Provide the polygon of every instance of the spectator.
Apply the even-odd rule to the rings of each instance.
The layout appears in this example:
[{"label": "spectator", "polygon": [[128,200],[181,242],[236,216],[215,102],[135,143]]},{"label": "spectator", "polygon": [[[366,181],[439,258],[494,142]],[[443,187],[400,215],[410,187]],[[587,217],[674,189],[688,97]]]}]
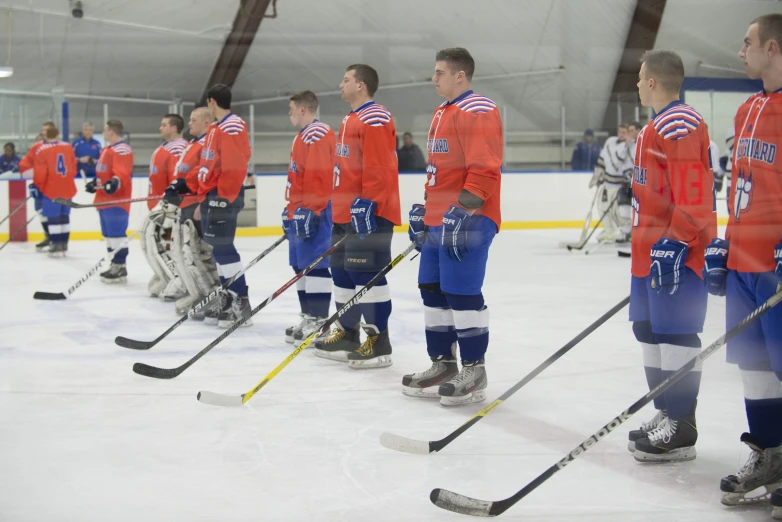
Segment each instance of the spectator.
[{"label": "spectator", "polygon": [[599,145],[594,139],[594,133],[592,129],[587,129],[584,133],[583,141],[578,143],[574,149],[571,161],[572,170],[577,171],[593,171],[600,153],[600,149]]},{"label": "spectator", "polygon": [[78,161],[77,169],[84,171],[85,176],[90,177],[95,177],[95,166],[100,156],[101,144],[93,138],[94,128],[92,122],[85,122],[82,127],[81,137],[77,138],[72,145]]},{"label": "spectator", "polygon": [[19,172],[20,157],[16,154],[15,145],[10,142],[5,144],[4,149],[4,154],[0,158],[0,173],[11,171],[14,172]]},{"label": "spectator", "polygon": [[403,136],[403,142],[402,147],[398,149],[397,154],[398,158],[399,172],[424,172],[426,163],[419,147],[413,143],[413,137],[411,133],[407,132]]}]

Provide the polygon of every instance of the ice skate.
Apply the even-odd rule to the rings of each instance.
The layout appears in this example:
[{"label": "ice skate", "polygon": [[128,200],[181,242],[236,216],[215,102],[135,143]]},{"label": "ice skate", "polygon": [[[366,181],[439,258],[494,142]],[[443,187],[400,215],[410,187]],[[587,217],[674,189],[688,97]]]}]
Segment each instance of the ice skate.
[{"label": "ice skate", "polygon": [[[744,433],[741,437],[741,441],[747,444],[751,450],[748,461],[737,473],[723,478],[720,483],[720,490],[724,493],[721,502],[725,505],[732,506],[759,503],[768,501],[774,491],[782,487],[782,446],[770,448],[765,448],[756,442],[749,433]],[[748,496],[756,490],[760,490],[754,495]]]},{"label": "ice skate", "polygon": [[646,437],[636,440],[634,456],[638,462],[680,462],[694,460],[697,455],[695,448],[695,444],[697,440],[697,429],[695,417],[691,415],[674,420],[667,416],[662,419],[657,427],[649,431]]},{"label": "ice skate", "polygon": [[349,353],[356,351],[360,346],[360,336],[358,328],[351,330],[343,330],[338,320],[328,335],[315,341],[315,355],[319,357],[341,362],[347,362]]},{"label": "ice skate", "polygon": [[484,361],[484,360],[468,362],[463,361],[463,366],[460,372],[444,384],[439,387],[440,403],[444,406],[458,406],[473,403],[481,402],[485,400],[485,391],[488,381]]},{"label": "ice skate", "polygon": [[116,264],[112,263],[110,267],[107,271],[100,274],[101,281],[108,284],[118,284],[127,283],[127,272],[125,264]]},{"label": "ice skate", "polygon": [[640,428],[636,430],[631,430],[628,435],[629,441],[628,446],[628,450],[632,452],[636,450],[635,444],[637,440],[647,437],[648,433],[654,429],[656,429],[667,415],[666,410],[658,410],[654,418],[647,422],[642,423]]},{"label": "ice skate", "polygon": [[431,358],[432,364],[430,368],[425,371],[417,373],[405,375],[403,378],[402,392],[406,395],[413,397],[436,398],[440,399],[439,390],[440,385],[445,384],[459,373],[458,365],[456,360],[452,355],[446,356],[442,355],[436,358]]},{"label": "ice skate", "polygon": [[65,258],[67,251],[67,245],[62,243],[58,244],[53,243],[49,247],[47,254],[49,258]]},{"label": "ice skate", "polygon": [[348,366],[354,369],[371,369],[388,367],[393,364],[391,357],[392,350],[387,329],[380,333],[375,325],[362,325],[367,337],[363,344],[355,351],[347,354]]},{"label": "ice skate", "polygon": [[295,342],[294,335],[301,330],[304,326],[312,318],[308,314],[300,313],[300,322],[285,329],[285,342],[292,344]]},{"label": "ice skate", "polygon": [[782,488],[776,489],[776,491],[772,493],[771,499],[771,503],[773,507],[772,512],[772,518],[776,520],[782,520]]},{"label": "ice skate", "polygon": [[298,347],[312,334],[320,331],[328,318],[324,317],[313,317],[309,316],[309,319],[300,330],[294,333],[294,346]]},{"label": "ice skate", "polygon": [[218,327],[226,329],[231,327],[244,316],[248,319],[240,326],[246,327],[252,325],[251,312],[252,308],[249,302],[249,297],[245,296],[239,296],[231,290],[224,291],[227,303],[222,307],[218,316]]}]

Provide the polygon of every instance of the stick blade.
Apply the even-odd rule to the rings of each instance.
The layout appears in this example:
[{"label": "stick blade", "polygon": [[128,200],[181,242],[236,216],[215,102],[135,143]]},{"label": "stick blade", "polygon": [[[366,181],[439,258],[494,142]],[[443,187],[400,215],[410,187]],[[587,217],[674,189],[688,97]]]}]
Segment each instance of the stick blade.
[{"label": "stick blade", "polygon": [[492,517],[497,515],[491,512],[494,502],[480,500],[458,494],[444,489],[437,488],[431,491],[430,498],[431,502],[442,509],[461,514],[484,517]]},{"label": "stick blade", "polygon": [[176,377],[182,372],[178,369],[170,369],[160,368],[141,363],[135,363],[132,368],[133,372],[143,376],[159,379],[171,379]]},{"label": "stick blade", "polygon": [[219,394],[207,391],[200,391],[197,395],[197,400],[202,403],[215,406],[230,407],[238,407],[243,405],[243,396],[231,396]]},{"label": "stick blade", "polygon": [[430,443],[426,441],[417,440],[404,437],[394,434],[385,432],[380,435],[380,444],[387,448],[396,451],[414,454],[426,455],[434,452],[430,450]]},{"label": "stick blade", "polygon": [[41,300],[65,300],[66,298],[65,293],[58,293],[42,292],[36,291],[33,296],[34,299]]},{"label": "stick blade", "polygon": [[137,350],[147,350],[155,345],[155,341],[139,341],[131,339],[121,336],[117,336],[114,343],[121,347]]}]

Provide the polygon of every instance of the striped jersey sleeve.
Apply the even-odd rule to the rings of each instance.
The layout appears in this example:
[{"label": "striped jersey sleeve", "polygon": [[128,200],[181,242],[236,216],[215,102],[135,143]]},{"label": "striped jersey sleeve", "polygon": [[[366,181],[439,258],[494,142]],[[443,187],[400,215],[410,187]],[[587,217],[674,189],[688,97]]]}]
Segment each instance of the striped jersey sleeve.
[{"label": "striped jersey sleeve", "polygon": [[682,138],[688,136],[696,130],[703,120],[700,114],[691,107],[683,104],[676,106],[669,110],[664,112],[656,117],[653,124],[656,131],[663,139],[670,140],[677,140]]},{"label": "striped jersey sleeve", "polygon": [[359,120],[370,126],[377,127],[384,126],[391,121],[391,114],[386,108],[378,104],[374,103],[358,112]]},{"label": "striped jersey sleeve", "polygon": [[219,127],[225,134],[232,135],[237,135],[241,133],[245,130],[246,126],[245,122],[241,118],[234,114],[231,114],[225,119],[219,123]]},{"label": "striped jersey sleeve", "polygon": [[458,107],[463,111],[470,113],[477,113],[477,114],[489,112],[497,107],[495,102],[488,98],[477,94],[473,94],[466,97],[455,104]]},{"label": "striped jersey sleeve", "polygon": [[308,126],[303,133],[301,138],[304,143],[308,145],[316,143],[325,137],[332,130],[327,124],[316,122]]}]

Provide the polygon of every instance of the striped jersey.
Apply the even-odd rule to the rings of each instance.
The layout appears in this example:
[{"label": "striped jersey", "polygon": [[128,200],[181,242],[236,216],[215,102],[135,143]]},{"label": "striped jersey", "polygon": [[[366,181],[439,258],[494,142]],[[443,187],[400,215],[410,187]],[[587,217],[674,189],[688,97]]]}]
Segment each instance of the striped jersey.
[{"label": "striped jersey", "polygon": [[60,198],[67,199],[73,198],[77,191],[74,180],[77,172],[77,162],[73,148],[68,142],[59,141],[47,142],[36,148],[34,166],[34,173],[33,182],[41,191],[44,196],[50,199]]},{"label": "striped jersey", "polygon": [[236,199],[240,192],[246,176],[251,153],[246,125],[242,119],[233,113],[229,113],[220,121],[211,124],[207,131],[204,144],[202,148],[198,176],[199,187],[198,191],[199,195],[205,195],[215,190],[218,197],[226,199],[232,202]]},{"label": "striped jersey", "polygon": [[315,120],[310,124],[306,126],[298,133],[294,139],[291,151],[285,197],[287,202],[288,216],[292,219],[294,211],[300,207],[315,211],[316,215],[325,209],[331,199],[332,187],[332,176],[335,160],[336,138],[332,129],[324,123]]},{"label": "striped jersey", "polygon": [[[113,145],[103,148],[96,166],[96,177],[101,185],[113,178],[118,178],[120,185],[118,190],[110,195],[101,190],[95,192],[94,203],[106,202],[130,199],[132,194],[132,187],[133,153],[131,148],[127,143],[118,142]],[[123,208],[126,212],[130,212],[130,203],[120,204],[115,207]],[[100,207],[103,209],[111,207]]]},{"label": "striped jersey", "polygon": [[[177,177],[176,172],[176,165],[184,150],[187,145],[187,141],[182,138],[178,138],[160,145],[153,153],[150,160],[149,183],[149,196],[161,196],[170,183]],[[158,200],[146,202],[150,210],[155,207],[158,202]]]}]

